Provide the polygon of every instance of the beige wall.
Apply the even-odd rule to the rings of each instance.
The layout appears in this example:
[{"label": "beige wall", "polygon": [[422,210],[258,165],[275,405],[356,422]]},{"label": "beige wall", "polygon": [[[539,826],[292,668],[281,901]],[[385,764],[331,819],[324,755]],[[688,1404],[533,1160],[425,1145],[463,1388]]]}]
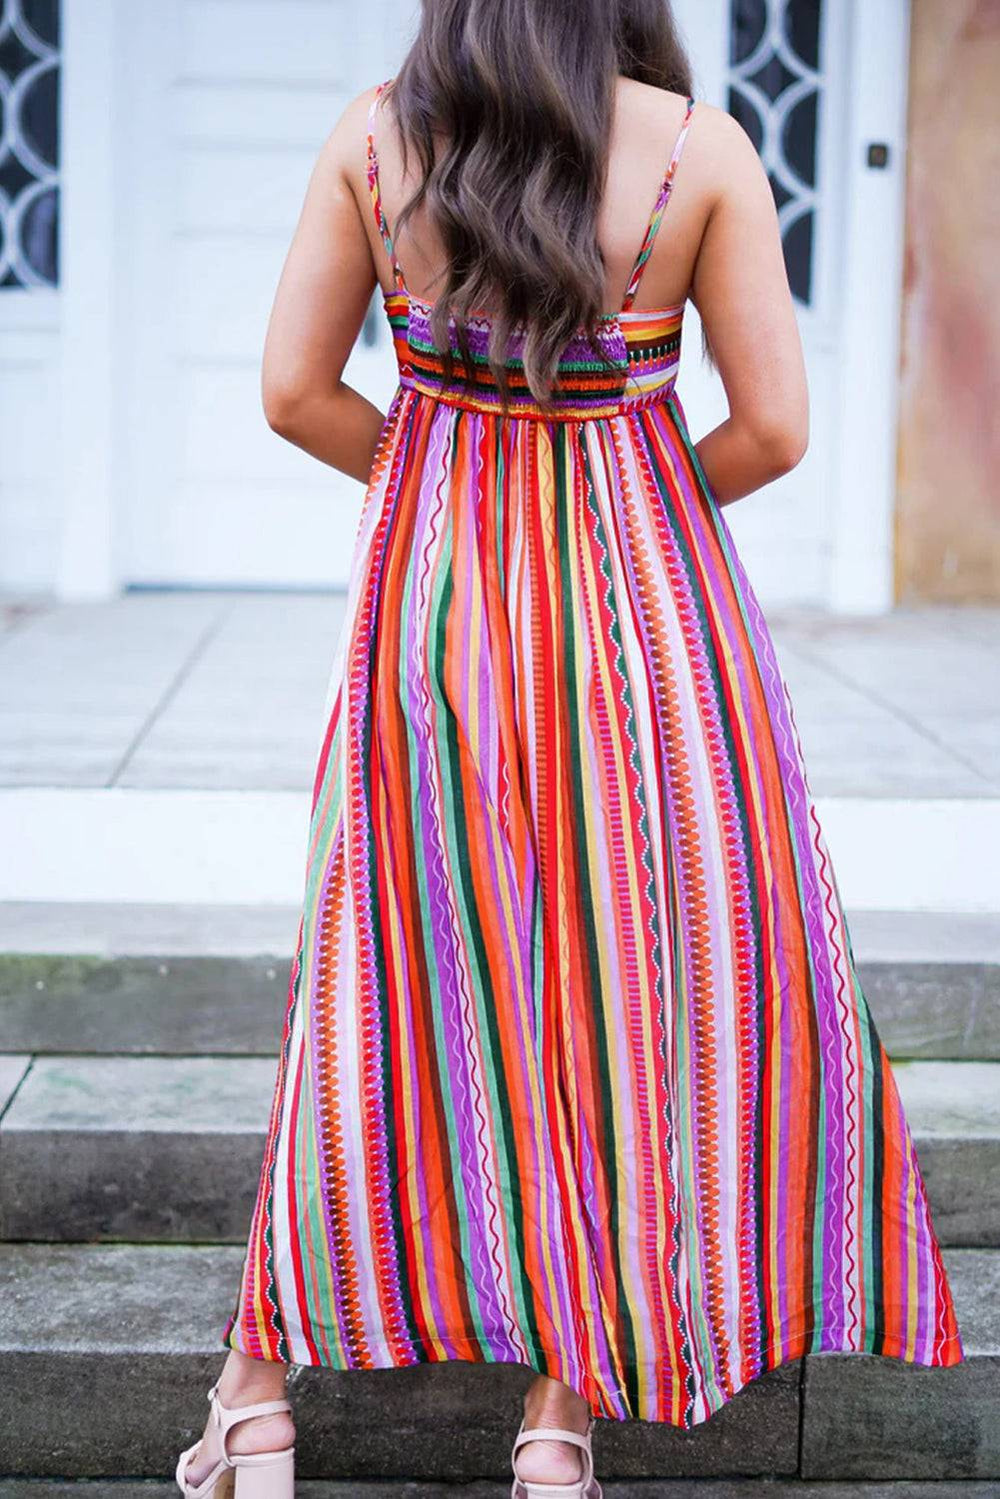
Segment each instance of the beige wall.
[{"label": "beige wall", "polygon": [[1000,0],[912,0],[906,225],[896,541],[896,589],[898,600],[1000,600]]}]

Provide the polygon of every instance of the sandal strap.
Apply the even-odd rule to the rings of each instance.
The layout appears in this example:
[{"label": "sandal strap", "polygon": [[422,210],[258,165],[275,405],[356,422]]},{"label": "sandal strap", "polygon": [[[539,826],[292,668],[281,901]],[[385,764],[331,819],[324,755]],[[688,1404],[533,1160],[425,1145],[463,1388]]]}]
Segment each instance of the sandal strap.
[{"label": "sandal strap", "polygon": [[593,1482],[594,1472],[591,1438],[594,1422],[591,1416],[585,1435],[568,1429],[554,1428],[524,1428],[523,1423],[514,1440],[511,1456],[515,1485],[522,1482],[517,1475],[516,1457],[521,1447],[533,1440],[565,1441],[581,1449],[584,1459],[581,1477],[585,1493]]},{"label": "sandal strap", "polygon": [[515,1451],[525,1443],[535,1440],[559,1440],[568,1442],[579,1447],[584,1450],[588,1450],[590,1445],[588,1437],[572,1430],[546,1427],[542,1428],[526,1429],[519,1432],[515,1440],[514,1447]]},{"label": "sandal strap", "polygon": [[229,1463],[229,1458],[226,1448],[226,1437],[232,1428],[243,1421],[256,1417],[293,1411],[288,1399],[279,1399],[252,1404],[231,1409],[223,1406],[217,1395],[217,1386],[213,1386],[208,1393],[214,1418],[221,1432],[223,1455]]}]

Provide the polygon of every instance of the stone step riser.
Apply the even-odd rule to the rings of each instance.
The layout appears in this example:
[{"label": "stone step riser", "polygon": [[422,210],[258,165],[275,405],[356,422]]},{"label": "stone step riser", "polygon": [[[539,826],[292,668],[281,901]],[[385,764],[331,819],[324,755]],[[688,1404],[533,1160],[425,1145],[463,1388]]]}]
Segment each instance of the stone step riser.
[{"label": "stone step riser", "polygon": [[[206,1410],[204,1396],[225,1355],[217,1341],[236,1288],[240,1255],[227,1249],[8,1246],[0,1251],[0,1291],[5,1306],[18,1308],[1,1341],[0,1426],[8,1440],[4,1460],[8,1473],[64,1476],[164,1475],[179,1446],[196,1439]],[[690,1431],[643,1422],[599,1422],[594,1442],[600,1470],[608,1480],[773,1476],[814,1480],[1000,1479],[1000,1338],[995,1309],[1000,1283],[1000,1252],[946,1252],[968,1358],[950,1369],[927,1369],[893,1359],[824,1354],[786,1363],[751,1383],[716,1414]],[[532,1374],[524,1366],[450,1363],[397,1370],[293,1370],[291,1393],[300,1430],[299,1476],[365,1480],[451,1481],[504,1478],[521,1395]]]},{"label": "stone step riser", "polygon": [[[603,1483],[604,1499],[701,1499],[997,1499],[996,1486],[989,1482],[968,1481],[915,1483],[909,1480],[868,1483],[805,1482],[794,1479],[697,1479],[672,1481],[666,1492],[660,1478]],[[510,1499],[510,1482],[483,1481],[456,1485],[388,1480],[384,1482],[307,1480],[296,1484],[296,1499]],[[177,1499],[177,1484],[144,1480],[112,1479],[103,1483],[86,1480],[0,1479],[0,1499]]]},{"label": "stone step riser", "polygon": [[[0,1237],[12,1240],[76,1242],[90,1240],[244,1242],[257,1187],[277,1063],[271,1058],[0,1057]],[[894,1073],[907,1111],[941,1243],[959,1246],[1000,1246],[1000,1063],[895,1062]]]},{"label": "stone step riser", "polygon": [[[514,1366],[441,1366],[416,1370],[344,1372],[304,1369],[290,1383],[297,1424],[297,1470],[301,1477],[456,1482],[481,1477],[499,1480],[508,1472],[510,1445],[519,1420],[518,1401],[532,1374]],[[5,1461],[11,1472],[61,1476],[158,1475],[169,1471],[177,1449],[198,1438],[206,1407],[204,1394],[221,1366],[215,1354],[108,1355],[15,1353],[4,1357],[6,1391],[0,1395],[0,1413],[9,1418],[13,1441]],[[756,1388],[693,1434],[635,1425],[631,1434],[601,1430],[600,1454],[607,1477],[694,1476],[769,1473],[786,1476],[796,1473],[800,1367],[791,1365],[762,1378]],[[129,1412],[116,1410],[122,1385],[130,1391]],[[88,1398],[82,1407],[78,1394],[85,1384]],[[44,1403],[38,1408],[38,1389],[46,1390]]]},{"label": "stone step riser", "polygon": [[[9,953],[0,955],[0,1052],[189,1055],[271,1055],[276,1052],[287,994],[289,959],[270,956],[211,957],[147,956],[99,957]],[[859,977],[885,1043],[894,1058],[1000,1059],[1000,964],[985,962],[919,962],[871,960],[859,962]]]},{"label": "stone step riser", "polygon": [[112,958],[0,953],[0,1052],[55,1054],[276,1055],[288,990],[289,960],[271,956],[237,957],[122,956]]},{"label": "stone step riser", "polygon": [[[706,1478],[720,1476],[940,1480],[957,1476],[1000,1480],[1000,1358],[975,1358],[953,1370],[921,1369],[888,1360],[819,1356],[767,1373],[706,1422],[688,1432],[646,1423],[599,1423],[594,1453],[601,1474],[608,1480]],[[457,1483],[480,1477],[500,1481],[508,1471],[510,1443],[530,1371],[506,1366],[443,1365],[403,1371],[298,1370],[290,1385],[298,1427],[297,1466],[300,1477]],[[4,1460],[9,1473],[62,1477],[159,1476],[170,1470],[178,1450],[198,1437],[205,1391],[219,1372],[217,1355],[123,1352],[119,1354],[17,1353],[6,1355],[0,1414],[10,1435]],[[800,1460],[797,1438],[801,1418],[803,1443]]]},{"label": "stone step riser", "polygon": [[0,1129],[0,1241],[82,1242],[109,1241],[234,1244],[246,1240],[264,1147],[264,1134],[83,1134],[19,1132],[6,1138]]},{"label": "stone step riser", "polygon": [[[191,1134],[48,1131],[5,1133],[0,1127],[0,1239],[44,1242],[129,1241],[240,1243],[246,1239],[264,1145],[264,1133],[215,1133]],[[1000,1247],[1000,1138],[986,1141],[945,1140],[913,1136],[941,1244],[958,1246]]]}]

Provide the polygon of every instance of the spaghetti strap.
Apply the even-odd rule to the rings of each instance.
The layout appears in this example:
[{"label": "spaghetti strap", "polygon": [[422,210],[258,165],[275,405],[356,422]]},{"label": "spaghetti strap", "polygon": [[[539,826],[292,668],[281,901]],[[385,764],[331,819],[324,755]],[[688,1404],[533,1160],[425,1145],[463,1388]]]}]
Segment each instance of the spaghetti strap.
[{"label": "spaghetti strap", "polygon": [[643,241],[635,260],[622,305],[621,311],[627,311],[631,308],[671,193],[676,168],[688,134],[695,103],[694,98],[688,98],[685,115],[668,165],[652,210]]},{"label": "spaghetti strap", "polygon": [[377,109],[383,92],[392,79],[388,79],[378,85],[369,107],[367,129],[367,171],[368,185],[376,222],[392,267],[396,287],[399,292],[406,294],[405,282],[397,258],[382,204],[377,150],[375,145],[374,128]]}]

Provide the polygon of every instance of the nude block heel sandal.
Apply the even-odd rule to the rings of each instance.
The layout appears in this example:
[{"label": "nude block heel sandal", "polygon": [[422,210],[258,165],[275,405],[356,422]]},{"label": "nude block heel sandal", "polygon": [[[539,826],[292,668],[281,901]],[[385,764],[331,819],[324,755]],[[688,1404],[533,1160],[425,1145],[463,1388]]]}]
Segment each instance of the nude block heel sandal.
[{"label": "nude block heel sandal", "polygon": [[[510,1499],[602,1499],[602,1488],[595,1478],[591,1446],[594,1418],[590,1417],[586,1434],[555,1428],[539,1428],[525,1429],[522,1421],[512,1449],[511,1462],[514,1475]],[[528,1442],[536,1439],[565,1441],[579,1447],[583,1454],[583,1473],[576,1482],[568,1484],[530,1482],[518,1476],[516,1459],[519,1449]]]},{"label": "nude block heel sandal", "polygon": [[294,1499],[294,1447],[272,1452],[230,1455],[225,1451],[228,1431],[237,1424],[252,1417],[292,1411],[288,1399],[263,1402],[231,1410],[223,1406],[217,1397],[217,1385],[213,1385],[208,1394],[214,1420],[221,1432],[222,1455],[215,1467],[196,1488],[187,1483],[185,1475],[188,1465],[201,1445],[201,1439],[181,1454],[176,1467],[176,1481],[185,1499]]}]

